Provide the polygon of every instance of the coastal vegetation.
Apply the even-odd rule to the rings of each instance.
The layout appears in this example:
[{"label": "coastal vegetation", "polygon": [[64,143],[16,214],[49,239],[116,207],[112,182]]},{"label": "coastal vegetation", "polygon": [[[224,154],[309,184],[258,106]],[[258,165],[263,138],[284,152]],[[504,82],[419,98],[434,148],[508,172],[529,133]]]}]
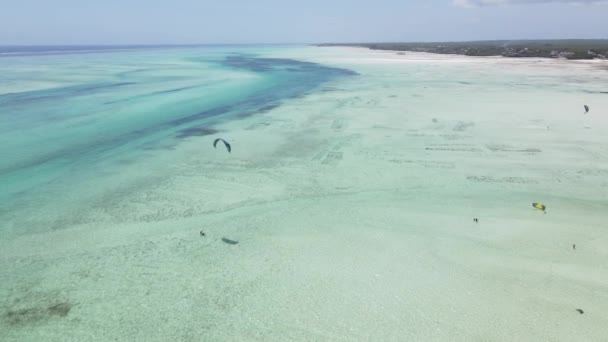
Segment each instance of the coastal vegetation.
[{"label": "coastal vegetation", "polygon": [[608,59],[608,39],[577,39],[573,40],[506,40],[484,41],[454,42],[384,43],[361,43],[339,44],[322,44],[318,46],[350,46],[365,47],[376,50],[412,51],[445,54],[456,54],[470,56],[494,56],[517,57],[533,57],[560,58],[576,60],[585,59]]}]

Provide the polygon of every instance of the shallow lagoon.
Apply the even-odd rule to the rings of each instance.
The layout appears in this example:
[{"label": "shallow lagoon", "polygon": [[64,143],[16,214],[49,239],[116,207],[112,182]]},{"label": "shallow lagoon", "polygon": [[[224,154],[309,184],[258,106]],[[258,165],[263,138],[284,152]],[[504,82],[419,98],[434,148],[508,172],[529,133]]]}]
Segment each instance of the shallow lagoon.
[{"label": "shallow lagoon", "polygon": [[[608,74],[603,63],[380,53],[354,48],[260,47],[233,52],[235,48],[162,50],[96,54],[3,58],[2,104],[3,182],[2,208],[0,333],[3,340],[321,340],[471,340],[598,340],[607,335],[608,273],[605,224],[608,220],[607,94]],[[272,58],[272,66],[241,67],[243,58]],[[211,147],[216,135],[231,141],[233,153]],[[531,207],[532,201],[547,204],[547,215]],[[218,108],[217,115],[195,115]],[[283,65],[285,59],[306,62]],[[584,116],[583,103],[592,109]]]}]

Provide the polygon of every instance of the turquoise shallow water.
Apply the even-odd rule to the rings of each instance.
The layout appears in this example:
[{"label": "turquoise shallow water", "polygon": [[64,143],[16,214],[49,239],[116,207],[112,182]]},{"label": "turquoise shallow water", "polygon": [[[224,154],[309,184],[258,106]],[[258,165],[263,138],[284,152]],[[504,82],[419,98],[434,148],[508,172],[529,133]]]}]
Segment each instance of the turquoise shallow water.
[{"label": "turquoise shallow water", "polygon": [[[0,225],[0,341],[278,341],[445,340],[600,341],[607,335],[608,273],[605,226],[608,210],[608,153],[605,133],[608,129],[605,63],[391,53],[348,48],[284,47],[215,47],[72,54],[59,53],[0,59],[3,101],[3,202]],[[211,147],[216,135],[232,142],[232,153]],[[547,204],[546,214],[532,207],[533,201]],[[583,114],[583,104],[590,105],[591,113]]]},{"label": "turquoise shallow water", "polygon": [[48,222],[43,219],[37,224],[14,224],[16,220],[28,212],[73,210],[74,204],[92,198],[119,182],[137,182],[137,175],[125,181],[123,174],[152,174],[157,166],[149,155],[167,153],[184,139],[217,133],[213,126],[221,122],[245,117],[273,109],[289,98],[301,97],[325,82],[336,78],[355,75],[351,71],[288,59],[260,58],[257,54],[281,47],[213,47],[151,48],[116,51],[111,49],[53,53],[36,50],[2,58],[0,65],[0,172],[2,186],[0,219],[15,233],[48,229]]}]

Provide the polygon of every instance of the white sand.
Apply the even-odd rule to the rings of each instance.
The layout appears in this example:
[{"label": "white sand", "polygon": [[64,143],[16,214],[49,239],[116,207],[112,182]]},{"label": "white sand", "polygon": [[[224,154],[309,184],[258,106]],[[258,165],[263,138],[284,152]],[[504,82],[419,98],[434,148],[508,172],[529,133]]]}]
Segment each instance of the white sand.
[{"label": "white sand", "polygon": [[[206,155],[198,151],[214,137],[195,138],[177,147],[182,158],[150,186],[126,192],[119,201],[101,204],[84,214],[90,219],[64,230],[0,241],[1,292],[6,299],[0,324],[1,341],[364,341],[446,340],[511,341],[603,341],[608,335],[608,98],[606,63],[450,56],[409,53],[405,55],[348,48],[307,48],[278,55],[355,69],[361,76],[325,85],[325,90],[290,102],[266,114],[227,124],[223,136],[233,143],[233,154],[218,150]],[[74,304],[67,317],[34,318],[32,323],[14,321],[16,311],[64,302]],[[532,201],[547,204],[547,215],[531,207]],[[222,236],[239,241],[234,247],[221,242]],[[590,114],[583,115],[583,104],[591,106]]]}]

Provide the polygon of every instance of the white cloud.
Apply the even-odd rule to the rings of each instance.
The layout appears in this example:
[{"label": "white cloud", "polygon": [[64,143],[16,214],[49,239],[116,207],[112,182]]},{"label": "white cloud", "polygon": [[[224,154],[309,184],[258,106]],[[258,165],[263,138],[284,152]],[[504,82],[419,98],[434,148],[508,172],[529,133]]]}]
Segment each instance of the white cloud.
[{"label": "white cloud", "polygon": [[606,0],[451,0],[455,5],[463,7],[472,7],[485,6],[500,5],[521,4],[544,3],[558,3],[581,4],[597,4],[606,3]]}]

